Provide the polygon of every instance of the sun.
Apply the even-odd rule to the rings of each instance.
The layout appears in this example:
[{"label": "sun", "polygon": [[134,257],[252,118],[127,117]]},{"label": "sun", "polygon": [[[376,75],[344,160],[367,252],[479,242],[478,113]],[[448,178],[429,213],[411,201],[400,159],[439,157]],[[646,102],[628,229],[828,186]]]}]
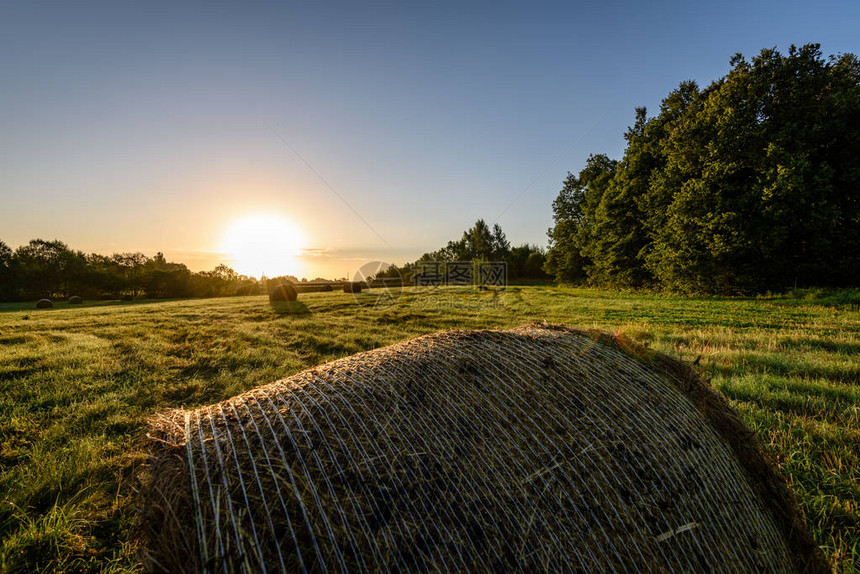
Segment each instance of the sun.
[{"label": "sun", "polygon": [[229,259],[231,267],[240,274],[256,277],[264,275],[271,277],[290,274],[296,275],[300,266],[298,258],[304,245],[304,238],[298,227],[288,220],[278,215],[265,213],[248,215],[234,222],[224,235],[221,250]]}]

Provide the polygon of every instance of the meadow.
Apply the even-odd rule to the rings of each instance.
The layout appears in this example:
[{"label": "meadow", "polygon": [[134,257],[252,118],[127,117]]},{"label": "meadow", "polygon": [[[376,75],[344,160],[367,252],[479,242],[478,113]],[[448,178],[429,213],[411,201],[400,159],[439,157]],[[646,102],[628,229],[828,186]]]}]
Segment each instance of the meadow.
[{"label": "meadow", "polygon": [[0,304],[0,572],[122,572],[139,570],[140,539],[137,530],[140,478],[147,464],[146,439],[147,420],[170,407],[193,407],[217,401],[320,363],[441,329],[508,328],[539,320],[610,331],[698,365],[714,387],[723,393],[756,432],[796,495],[815,538],[841,571],[852,572],[860,568],[860,291],[825,292],[812,290],[757,298],[699,299],[534,285],[509,287],[504,293],[449,288],[427,297],[408,289],[393,301],[374,291],[355,296],[338,292],[301,294],[298,302],[274,308],[261,296],[192,300],[101,302],[36,311],[32,304]]}]

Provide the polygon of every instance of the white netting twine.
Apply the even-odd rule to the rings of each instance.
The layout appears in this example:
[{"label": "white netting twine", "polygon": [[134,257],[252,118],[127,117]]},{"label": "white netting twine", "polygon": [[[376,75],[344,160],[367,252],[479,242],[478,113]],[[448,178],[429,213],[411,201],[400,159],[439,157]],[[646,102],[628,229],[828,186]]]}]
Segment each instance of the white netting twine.
[{"label": "white netting twine", "polygon": [[223,402],[185,413],[185,454],[190,472],[194,527],[204,572],[318,571],[323,572],[386,571],[650,571],[791,572],[795,567],[784,536],[727,443],[676,385],[621,350],[578,332],[532,326],[511,331],[450,332],[432,335],[329,363]]}]

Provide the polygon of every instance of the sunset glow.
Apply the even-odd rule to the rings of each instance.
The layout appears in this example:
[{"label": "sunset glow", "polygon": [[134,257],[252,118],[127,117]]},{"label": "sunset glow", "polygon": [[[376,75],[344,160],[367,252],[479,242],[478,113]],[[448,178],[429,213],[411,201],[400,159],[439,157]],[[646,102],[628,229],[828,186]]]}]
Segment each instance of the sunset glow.
[{"label": "sunset glow", "polygon": [[228,259],[227,264],[240,274],[257,277],[264,275],[271,277],[289,274],[296,275],[301,272],[301,265],[298,259],[305,242],[303,234],[292,222],[276,214],[255,214],[246,216],[236,221],[225,233],[221,249]]}]

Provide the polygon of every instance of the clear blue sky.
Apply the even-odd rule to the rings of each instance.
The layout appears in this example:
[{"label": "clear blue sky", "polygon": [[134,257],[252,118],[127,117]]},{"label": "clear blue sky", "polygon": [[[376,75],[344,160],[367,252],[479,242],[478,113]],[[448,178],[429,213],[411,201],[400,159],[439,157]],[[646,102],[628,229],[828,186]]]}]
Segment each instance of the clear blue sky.
[{"label": "clear blue sky", "polygon": [[[478,218],[500,222],[512,242],[545,244],[552,203],[567,172],[580,170],[590,152],[620,156],[636,105],[655,110],[663,96],[688,78],[705,85],[727,72],[734,52],[752,56],[763,48],[818,42],[825,54],[860,51],[860,2],[710,2],[558,2],[295,3],[47,2],[3,2],[0,18],[0,239],[14,248],[32,238],[60,239],[85,252],[160,251],[196,270],[215,266],[224,230],[245,213],[273,211],[293,221],[305,235],[304,275],[343,275],[365,259],[408,261],[453,239]],[[335,194],[340,194],[376,232],[370,230]]]}]

